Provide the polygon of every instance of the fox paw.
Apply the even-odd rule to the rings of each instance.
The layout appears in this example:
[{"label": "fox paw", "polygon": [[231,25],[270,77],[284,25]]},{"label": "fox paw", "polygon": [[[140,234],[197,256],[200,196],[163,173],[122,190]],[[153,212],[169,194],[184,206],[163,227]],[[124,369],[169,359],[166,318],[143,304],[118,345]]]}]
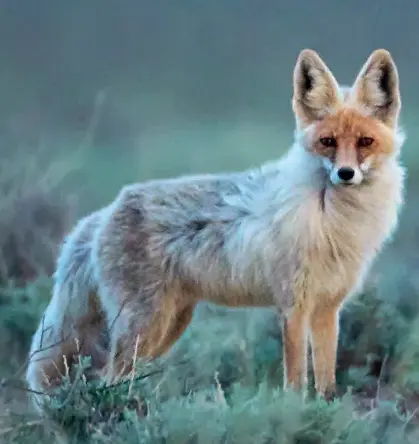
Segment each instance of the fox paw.
[{"label": "fox paw", "polygon": [[335,387],[331,387],[327,389],[326,390],[323,396],[326,401],[330,403],[332,403],[338,397],[337,394],[336,389]]}]

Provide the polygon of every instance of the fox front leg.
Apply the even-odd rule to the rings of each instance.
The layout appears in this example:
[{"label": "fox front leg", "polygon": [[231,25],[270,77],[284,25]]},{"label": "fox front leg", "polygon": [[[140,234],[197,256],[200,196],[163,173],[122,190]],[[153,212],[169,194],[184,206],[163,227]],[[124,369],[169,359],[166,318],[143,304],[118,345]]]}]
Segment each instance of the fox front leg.
[{"label": "fox front leg", "polygon": [[283,351],[284,375],[284,390],[293,389],[297,391],[304,391],[307,385],[307,338],[308,334],[307,329],[307,324],[308,320],[305,312],[299,308],[295,308],[288,314],[284,314],[282,325]]},{"label": "fox front leg", "polygon": [[317,393],[329,400],[334,399],[336,392],[336,362],[338,339],[338,308],[334,306],[324,306],[316,308],[311,314],[310,319],[311,343],[312,348],[315,383]]}]

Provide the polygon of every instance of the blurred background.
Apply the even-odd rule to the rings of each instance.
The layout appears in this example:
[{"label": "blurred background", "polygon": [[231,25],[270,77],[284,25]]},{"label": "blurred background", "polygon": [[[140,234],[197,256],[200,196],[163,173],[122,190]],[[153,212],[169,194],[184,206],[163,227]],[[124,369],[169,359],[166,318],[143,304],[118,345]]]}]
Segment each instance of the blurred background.
[{"label": "blurred background", "polygon": [[[301,48],[316,49],[342,84],[351,84],[372,50],[383,47],[391,52],[399,69],[403,104],[402,121],[408,136],[402,155],[408,174],[406,201],[397,234],[378,261],[370,279],[374,295],[370,312],[357,308],[358,324],[343,321],[342,330],[348,334],[342,368],[359,366],[375,376],[366,355],[380,363],[389,355],[393,360],[389,378],[398,379],[397,367],[403,362],[403,380],[409,379],[410,389],[419,382],[419,363],[414,346],[399,351],[400,338],[415,337],[419,295],[419,232],[419,179],[418,76],[419,6],[416,0],[327,1],[239,0],[153,0],[86,0],[58,1],[0,0],[0,185],[2,193],[0,220],[0,274],[4,290],[1,296],[4,346],[8,351],[3,368],[6,375],[23,363],[29,339],[49,298],[49,283],[59,243],[78,217],[111,201],[124,183],[191,173],[237,170],[257,165],[284,153],[292,141],[294,122],[291,106],[293,68]],[[223,320],[212,323],[226,341],[230,338],[230,351],[243,350],[243,338],[256,338],[256,354],[267,347],[265,360],[275,370],[281,363],[277,349],[278,333],[273,314],[256,310],[232,315],[228,325]],[[208,307],[198,317],[223,319],[224,313]],[[191,329],[189,343],[202,345],[201,329]],[[226,378],[237,379],[237,365],[232,365]],[[376,307],[385,303],[385,316]],[[357,347],[362,349],[355,359],[353,350]],[[17,397],[10,391],[7,402]],[[44,280],[33,289],[33,281]]]}]

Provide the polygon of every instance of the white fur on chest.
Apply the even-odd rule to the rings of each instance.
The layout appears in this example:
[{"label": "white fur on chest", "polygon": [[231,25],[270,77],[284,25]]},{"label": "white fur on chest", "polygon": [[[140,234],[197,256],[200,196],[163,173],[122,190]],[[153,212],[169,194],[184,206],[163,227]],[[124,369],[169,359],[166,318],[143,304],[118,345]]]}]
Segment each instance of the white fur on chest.
[{"label": "white fur on chest", "polygon": [[307,175],[298,174],[298,169],[286,169],[280,178],[282,184],[276,193],[267,189],[272,209],[276,205],[276,211],[269,216],[262,215],[242,224],[236,235],[242,240],[236,262],[243,278],[247,275],[254,277],[253,282],[257,282],[258,277],[269,281],[277,300],[284,308],[288,308],[295,298],[311,299],[314,304],[320,298],[338,301],[357,290],[362,283],[375,257],[396,226],[403,192],[403,171],[395,159],[372,184],[346,189],[329,187],[324,193],[321,172],[313,166],[305,170]]},{"label": "white fur on chest", "polygon": [[348,295],[357,291],[364,280],[372,262],[391,235],[397,224],[399,208],[402,200],[402,170],[395,163],[391,176],[384,176],[372,185],[350,189],[332,190],[324,195],[324,205],[319,205],[318,198],[312,197],[306,203],[301,202],[297,214],[292,221],[292,228],[296,237],[294,244],[300,253],[300,268],[296,277],[303,298],[313,298],[313,304],[329,301],[339,303]]}]

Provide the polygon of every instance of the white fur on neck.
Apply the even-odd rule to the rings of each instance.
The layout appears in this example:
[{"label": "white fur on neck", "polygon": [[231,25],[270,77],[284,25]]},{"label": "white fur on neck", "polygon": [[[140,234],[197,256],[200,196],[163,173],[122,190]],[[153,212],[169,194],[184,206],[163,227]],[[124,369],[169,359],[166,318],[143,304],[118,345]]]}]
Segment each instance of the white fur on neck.
[{"label": "white fur on neck", "polygon": [[263,281],[270,276],[284,276],[283,282],[288,282],[290,286],[294,279],[292,270],[301,267],[302,261],[310,272],[305,283],[313,295],[323,292],[338,294],[355,288],[367,271],[372,260],[396,227],[399,207],[402,202],[403,186],[403,169],[399,166],[397,157],[390,158],[368,184],[354,187],[335,186],[330,183],[321,158],[307,151],[296,142],[286,156],[279,161],[266,164],[256,173],[267,179],[261,190],[253,196],[252,216],[244,219],[235,229],[235,235],[227,247],[231,254],[230,259],[238,278],[246,280],[250,275],[257,283],[259,275]]}]

